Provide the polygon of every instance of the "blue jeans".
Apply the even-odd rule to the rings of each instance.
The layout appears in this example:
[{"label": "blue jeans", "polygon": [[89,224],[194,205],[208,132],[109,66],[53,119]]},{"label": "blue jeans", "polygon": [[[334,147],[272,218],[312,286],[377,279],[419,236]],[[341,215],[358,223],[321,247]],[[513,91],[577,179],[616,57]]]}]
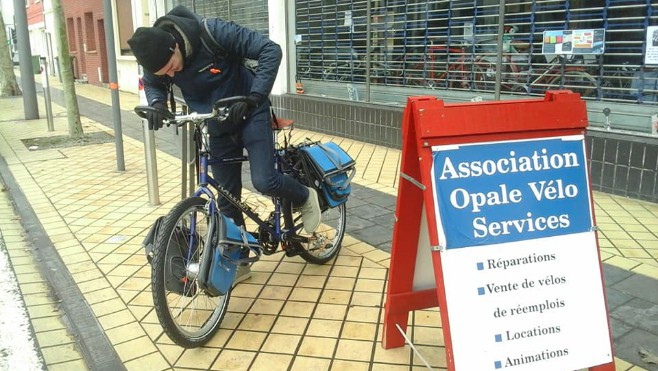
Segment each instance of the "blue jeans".
[{"label": "blue jeans", "polygon": [[[296,206],[300,206],[307,200],[309,192],[307,188],[291,177],[285,176],[274,169],[274,148],[269,104],[264,104],[255,111],[244,124],[241,131],[211,135],[210,140],[211,154],[213,159],[223,159],[236,158],[243,155],[243,149],[247,150],[249,159],[251,180],[256,190],[262,194],[272,197],[280,197],[291,202]],[[218,163],[210,166],[215,180],[237,198],[241,198],[242,183],[241,174],[242,162],[223,164]],[[222,196],[218,200],[220,211],[225,215],[233,219],[237,225],[244,225],[244,218],[241,212]]]}]

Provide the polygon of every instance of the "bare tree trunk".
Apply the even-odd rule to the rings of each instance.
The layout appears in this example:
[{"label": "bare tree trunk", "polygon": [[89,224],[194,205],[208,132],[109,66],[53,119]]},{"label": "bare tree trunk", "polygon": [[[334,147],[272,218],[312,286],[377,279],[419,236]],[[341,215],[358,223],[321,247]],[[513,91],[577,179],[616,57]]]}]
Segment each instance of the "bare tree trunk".
[{"label": "bare tree trunk", "polygon": [[76,94],[73,74],[66,29],[66,25],[61,0],[52,0],[53,11],[55,27],[55,36],[59,57],[59,66],[61,73],[67,111],[69,135],[73,138],[78,138],[84,135],[81,123],[78,103]]},{"label": "bare tree trunk", "polygon": [[[0,7],[0,97],[17,96],[22,94],[15,75],[9,45],[9,38],[7,37],[5,25],[2,15],[2,10]],[[8,42],[4,42],[5,39]]]}]

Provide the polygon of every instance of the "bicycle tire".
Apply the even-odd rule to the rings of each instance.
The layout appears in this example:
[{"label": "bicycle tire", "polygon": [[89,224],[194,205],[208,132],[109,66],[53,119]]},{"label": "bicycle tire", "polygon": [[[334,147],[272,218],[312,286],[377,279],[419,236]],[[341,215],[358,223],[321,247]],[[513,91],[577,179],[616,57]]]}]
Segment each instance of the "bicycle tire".
[{"label": "bicycle tire", "polygon": [[489,75],[487,71],[487,66],[482,67],[476,66],[473,71],[473,86],[474,90],[478,91],[482,91],[486,92],[492,90],[489,86],[493,87],[495,83],[495,78],[493,81],[489,79]]},{"label": "bicycle tire", "polygon": [[550,81],[549,84],[558,86],[563,89],[567,89],[580,94],[581,97],[596,97],[597,93],[597,80],[591,75],[584,71],[567,71],[561,76],[557,76]]},{"label": "bicycle tire", "polygon": [[[201,346],[209,341],[218,330],[228,307],[230,292],[225,295],[213,297],[199,286],[197,276],[199,263],[204,257],[204,242],[208,237],[208,213],[205,207],[207,201],[200,197],[192,197],[180,201],[165,217],[158,231],[152,263],[151,284],[154,305],[159,321],[168,337],[179,346],[186,348],[193,348]],[[196,242],[197,247],[187,263],[186,262],[190,244]],[[193,234],[191,227],[195,223]]]},{"label": "bicycle tire", "polygon": [[[326,263],[336,256],[340,251],[345,232],[346,218],[346,202],[333,208],[328,208],[321,213],[321,224],[314,233],[308,234],[302,230],[298,232],[301,236],[308,237],[309,241],[307,243],[293,242],[296,251],[299,251],[300,256],[309,263],[321,265]],[[284,211],[284,220],[287,226],[295,225],[299,225],[301,221],[301,216],[298,211],[291,211],[291,207]]]}]

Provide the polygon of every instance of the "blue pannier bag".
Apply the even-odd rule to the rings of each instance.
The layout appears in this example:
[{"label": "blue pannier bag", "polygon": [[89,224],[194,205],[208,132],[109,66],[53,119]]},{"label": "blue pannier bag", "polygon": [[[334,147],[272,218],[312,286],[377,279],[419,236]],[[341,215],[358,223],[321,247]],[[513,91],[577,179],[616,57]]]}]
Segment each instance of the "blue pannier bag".
[{"label": "blue pannier bag", "polygon": [[[209,274],[208,281],[208,291],[214,295],[224,295],[230,291],[236,274],[237,266],[241,264],[247,264],[255,261],[259,259],[262,251],[261,247],[256,239],[242,227],[238,227],[231,218],[222,215],[219,219],[219,238],[218,243],[213,252],[212,263]],[[249,257],[250,252],[254,252],[256,256]]]},{"label": "blue pannier bag", "polygon": [[346,202],[351,192],[351,181],[355,173],[355,161],[337,144],[333,142],[326,143],[314,143],[300,148],[306,163],[308,173],[312,174],[312,178],[310,181],[323,197],[325,205],[331,208],[335,207]]}]

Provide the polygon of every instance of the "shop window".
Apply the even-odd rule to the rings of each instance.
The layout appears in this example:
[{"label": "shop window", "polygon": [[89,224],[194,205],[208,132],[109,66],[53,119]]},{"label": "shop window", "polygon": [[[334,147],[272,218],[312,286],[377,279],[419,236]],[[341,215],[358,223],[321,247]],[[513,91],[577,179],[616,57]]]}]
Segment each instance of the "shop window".
[{"label": "shop window", "polygon": [[77,51],[75,35],[74,19],[72,18],[68,18],[66,19],[67,29],[67,35],[69,50],[70,52],[74,52]]},{"label": "shop window", "polygon": [[90,11],[84,14],[85,34],[85,44],[87,52],[96,52],[96,38],[94,26],[93,15]]},{"label": "shop window", "polygon": [[131,54],[130,48],[127,41],[132,35],[134,31],[132,11],[131,0],[116,0],[117,14],[116,21],[118,25],[119,35],[119,41],[120,51],[122,55]]},{"label": "shop window", "polygon": [[[349,92],[354,87],[367,90],[370,101],[387,101],[406,96],[405,92],[416,93],[418,88],[464,91],[474,94],[494,92],[495,62],[500,52],[503,56],[502,94],[543,95],[547,89],[566,88],[580,89],[587,100],[605,100],[647,102],[634,93],[630,83],[648,73],[643,63],[647,27],[657,23],[658,6],[647,0],[508,0],[503,11],[505,32],[502,51],[498,51],[499,0],[297,0],[294,5],[295,17],[296,55],[295,78],[303,83],[306,93],[353,99]],[[561,68],[560,54],[551,54],[543,49],[544,32],[605,29],[605,50],[603,55],[569,55]]]}]

